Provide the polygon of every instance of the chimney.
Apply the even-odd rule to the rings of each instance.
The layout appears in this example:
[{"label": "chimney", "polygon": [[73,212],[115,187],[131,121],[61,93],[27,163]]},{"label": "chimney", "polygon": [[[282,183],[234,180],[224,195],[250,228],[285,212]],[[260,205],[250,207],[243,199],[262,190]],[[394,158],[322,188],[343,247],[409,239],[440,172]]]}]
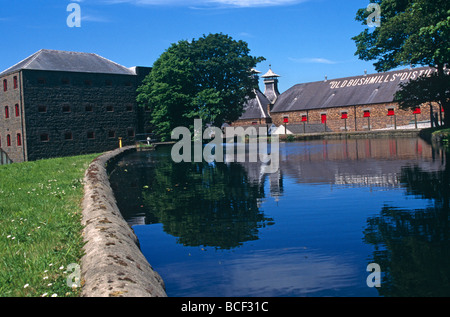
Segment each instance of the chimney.
[{"label": "chimney", "polygon": [[268,71],[265,75],[261,76],[264,80],[265,88],[264,95],[268,98],[272,105],[273,104],[274,104],[280,94],[278,90],[278,79],[279,75],[275,74],[271,69],[271,66]]}]

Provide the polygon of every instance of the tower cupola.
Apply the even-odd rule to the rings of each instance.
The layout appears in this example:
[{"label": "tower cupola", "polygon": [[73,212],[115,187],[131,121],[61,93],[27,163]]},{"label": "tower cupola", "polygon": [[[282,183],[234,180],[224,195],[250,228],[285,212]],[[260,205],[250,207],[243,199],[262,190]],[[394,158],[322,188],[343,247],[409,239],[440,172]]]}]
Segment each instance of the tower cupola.
[{"label": "tower cupola", "polygon": [[280,77],[280,75],[275,74],[272,70],[270,64],[269,67],[269,71],[265,74],[261,76],[264,80],[265,88],[264,94],[272,104],[274,104],[280,94],[278,90],[278,77]]}]

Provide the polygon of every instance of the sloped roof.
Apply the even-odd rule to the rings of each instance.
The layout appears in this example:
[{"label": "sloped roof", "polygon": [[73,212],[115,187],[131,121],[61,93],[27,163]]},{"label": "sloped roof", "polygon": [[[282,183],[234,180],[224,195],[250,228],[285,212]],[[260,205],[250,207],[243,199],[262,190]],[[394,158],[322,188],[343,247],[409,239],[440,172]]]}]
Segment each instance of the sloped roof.
[{"label": "sloped roof", "polygon": [[399,70],[390,72],[350,77],[314,82],[299,84],[292,87],[280,95],[275,103],[271,112],[284,112],[327,108],[347,106],[372,104],[393,102],[395,93],[399,88],[399,84],[418,77],[431,74],[436,69],[428,67],[423,67],[419,68]]},{"label": "sloped roof", "polygon": [[274,73],[271,68],[270,68],[268,72],[260,77],[265,78],[269,78],[276,77],[280,77],[280,75]]},{"label": "sloped roof", "polygon": [[78,72],[97,73],[116,74],[135,75],[135,71],[118,64],[96,54],[90,53],[75,52],[52,50],[42,49],[9,68],[0,73],[0,76],[24,69],[35,70],[58,71]]},{"label": "sloped roof", "polygon": [[255,91],[256,97],[248,100],[244,106],[244,111],[239,120],[249,119],[253,119],[266,118],[269,116],[267,112],[267,105],[271,103],[262,92],[257,89]]}]

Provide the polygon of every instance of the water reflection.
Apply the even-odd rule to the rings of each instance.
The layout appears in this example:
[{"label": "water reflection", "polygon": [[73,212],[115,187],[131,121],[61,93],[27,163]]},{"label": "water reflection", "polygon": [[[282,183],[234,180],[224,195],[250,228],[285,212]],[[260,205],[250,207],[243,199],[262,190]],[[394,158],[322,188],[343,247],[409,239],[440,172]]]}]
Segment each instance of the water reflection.
[{"label": "water reflection", "polygon": [[[151,160],[142,166],[138,156],[138,162],[129,161],[124,164],[120,164],[111,177],[111,182],[117,193],[124,186],[122,176],[124,171],[127,175],[127,180],[131,179],[135,181],[131,186],[134,190],[129,199],[125,197],[119,198],[119,208],[130,222],[143,224],[162,223],[165,232],[178,238],[177,242],[186,246],[209,246],[221,249],[228,249],[237,247],[244,242],[258,239],[258,229],[273,224],[273,219],[265,217],[259,209],[259,203],[264,197],[264,189],[260,183],[249,180],[246,172],[241,164],[180,163],[174,164],[165,150],[161,152],[167,155],[160,155],[157,160]],[[131,199],[135,194],[139,199]],[[133,200],[132,206],[126,206]]]},{"label": "water reflection", "polygon": [[364,242],[374,245],[373,262],[380,264],[384,271],[383,282],[384,287],[378,289],[381,296],[450,296],[450,220],[449,216],[450,180],[450,156],[443,153],[442,157],[445,161],[445,169],[436,171],[428,171],[416,166],[404,167],[401,172],[400,181],[407,189],[407,194],[430,200],[430,206],[423,209],[406,210],[389,204],[383,207],[379,216],[371,217],[367,220],[367,227],[364,232]]},{"label": "water reflection", "polygon": [[[449,212],[449,160],[442,151],[435,151],[423,141],[416,138],[395,139],[329,140],[280,144],[280,170],[267,175],[259,162],[211,164],[203,163],[172,163],[169,148],[129,155],[120,161],[110,178],[121,212],[130,224],[159,224],[150,231],[141,226],[134,226],[146,250],[145,241],[158,241],[158,251],[149,246],[150,261],[164,277],[170,294],[177,296],[357,296],[425,296],[448,296],[450,283]],[[382,288],[369,289],[365,283],[367,263],[378,262],[383,272]],[[177,246],[172,245],[169,238],[160,236],[159,227],[163,232],[175,239]],[[207,247],[231,253],[206,253]]]}]

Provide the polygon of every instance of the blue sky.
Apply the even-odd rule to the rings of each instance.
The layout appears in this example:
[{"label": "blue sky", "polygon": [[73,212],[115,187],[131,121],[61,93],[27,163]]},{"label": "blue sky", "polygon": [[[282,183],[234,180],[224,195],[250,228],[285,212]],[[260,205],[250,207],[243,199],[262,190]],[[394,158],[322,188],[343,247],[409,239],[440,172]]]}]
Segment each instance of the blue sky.
[{"label": "blue sky", "polygon": [[[42,48],[95,53],[125,66],[150,66],[173,43],[200,37],[205,34],[221,32],[248,43],[252,55],[265,57],[266,61],[256,65],[258,70],[265,73],[271,63],[273,71],[281,76],[279,86],[281,93],[296,84],[306,82],[343,77],[375,72],[372,62],[361,61],[354,55],[356,47],[352,37],[360,33],[364,28],[355,18],[358,9],[367,7],[369,0],[95,0],[22,0],[18,1],[0,0],[0,24],[2,32],[2,40],[0,46],[0,70],[6,69]],[[68,27],[66,21],[70,13],[66,10],[69,3],[78,2],[82,11],[81,27]]]}]

